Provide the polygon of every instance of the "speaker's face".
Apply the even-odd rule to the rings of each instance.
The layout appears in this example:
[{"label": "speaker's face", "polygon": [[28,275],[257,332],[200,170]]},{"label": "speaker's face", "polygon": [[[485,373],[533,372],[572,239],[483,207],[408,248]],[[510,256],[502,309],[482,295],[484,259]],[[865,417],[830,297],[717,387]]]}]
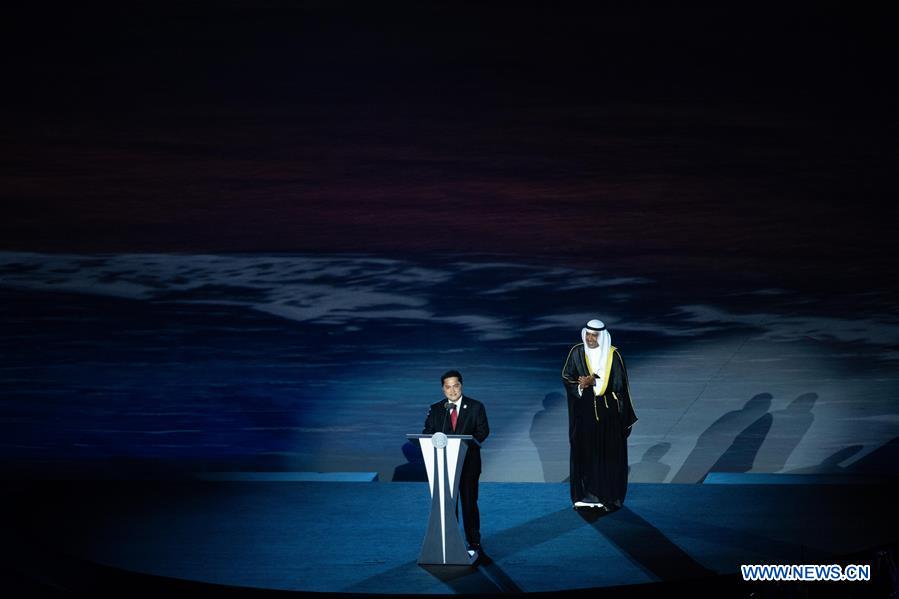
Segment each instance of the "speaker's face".
[{"label": "speaker's face", "polygon": [[447,399],[451,401],[458,401],[462,394],[462,384],[457,377],[447,377],[443,383],[443,391]]},{"label": "speaker's face", "polygon": [[598,347],[598,332],[591,332],[589,331],[585,333],[585,340],[588,347],[593,348]]}]

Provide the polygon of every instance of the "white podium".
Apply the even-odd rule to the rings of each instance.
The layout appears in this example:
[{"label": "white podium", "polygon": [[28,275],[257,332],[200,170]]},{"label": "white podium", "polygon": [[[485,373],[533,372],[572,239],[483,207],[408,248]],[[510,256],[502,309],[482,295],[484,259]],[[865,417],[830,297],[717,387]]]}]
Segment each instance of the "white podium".
[{"label": "white podium", "polygon": [[447,435],[439,432],[432,435],[420,434],[407,434],[407,438],[419,443],[427,470],[431,499],[431,506],[427,530],[417,564],[428,565],[471,565],[478,559],[478,554],[467,550],[463,532],[456,516],[456,507],[459,495],[459,483],[463,464],[468,448],[468,443],[480,444],[470,435]]}]

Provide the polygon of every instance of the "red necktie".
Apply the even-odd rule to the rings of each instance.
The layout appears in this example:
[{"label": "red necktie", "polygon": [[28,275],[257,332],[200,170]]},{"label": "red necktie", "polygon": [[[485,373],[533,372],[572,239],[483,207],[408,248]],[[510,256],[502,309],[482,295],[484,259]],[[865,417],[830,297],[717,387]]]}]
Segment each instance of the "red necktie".
[{"label": "red necktie", "polygon": [[456,407],[451,410],[451,422],[453,430],[455,432],[458,416]]}]

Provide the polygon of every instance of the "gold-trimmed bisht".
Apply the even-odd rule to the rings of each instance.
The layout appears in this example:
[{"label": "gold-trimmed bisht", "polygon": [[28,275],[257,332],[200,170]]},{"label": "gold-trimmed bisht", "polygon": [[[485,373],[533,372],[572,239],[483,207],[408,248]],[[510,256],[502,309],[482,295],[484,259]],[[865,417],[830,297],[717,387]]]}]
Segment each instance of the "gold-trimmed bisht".
[{"label": "gold-trimmed bisht", "polygon": [[[606,409],[609,408],[606,395],[612,364],[617,349],[614,345],[610,347],[609,357],[605,366],[605,375],[603,379],[603,385],[600,391],[600,394],[603,398]],[[586,367],[588,372],[593,373],[586,351],[584,353]],[[594,393],[594,410],[596,421],[599,421],[598,407],[596,401],[596,396]],[[614,392],[612,393],[617,402],[618,399]]]}]

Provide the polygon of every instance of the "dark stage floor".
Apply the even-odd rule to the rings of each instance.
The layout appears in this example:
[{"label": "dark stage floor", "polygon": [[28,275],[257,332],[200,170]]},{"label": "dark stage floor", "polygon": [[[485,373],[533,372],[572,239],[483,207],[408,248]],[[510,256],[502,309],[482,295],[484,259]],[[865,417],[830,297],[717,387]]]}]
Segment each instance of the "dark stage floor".
[{"label": "dark stage floor", "polygon": [[[899,495],[895,484],[631,484],[625,509],[593,518],[571,510],[566,484],[534,483],[482,483],[481,488],[482,530],[486,559],[480,568],[425,569],[415,564],[428,516],[427,486],[421,483],[126,481],[42,481],[10,485],[4,501],[7,520],[4,550],[8,585],[23,591],[42,589],[52,595],[95,589],[172,589],[215,594],[267,589],[331,593],[440,594],[550,592],[604,587],[608,590],[643,592],[657,584],[725,585],[742,596],[774,587],[738,581],[740,564],[819,564],[871,562],[877,549],[894,545],[899,525],[892,514]],[[871,596],[872,583],[838,583],[856,596]]]}]

